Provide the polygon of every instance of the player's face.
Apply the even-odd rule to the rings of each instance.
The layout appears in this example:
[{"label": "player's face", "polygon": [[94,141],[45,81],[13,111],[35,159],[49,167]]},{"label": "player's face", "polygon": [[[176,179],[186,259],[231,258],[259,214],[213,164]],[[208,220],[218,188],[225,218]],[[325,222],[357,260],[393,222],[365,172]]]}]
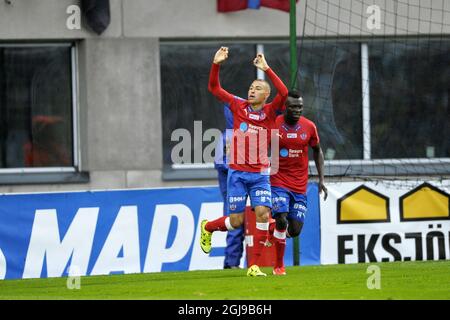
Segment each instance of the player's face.
[{"label": "player's face", "polygon": [[302,114],[303,110],[303,99],[301,98],[298,99],[289,97],[288,98],[286,102],[286,107],[287,117],[292,120],[296,122],[299,120]]},{"label": "player's face", "polygon": [[251,85],[248,92],[248,101],[252,104],[260,104],[264,102],[268,97],[269,93],[266,86],[263,82],[258,81],[254,81]]}]

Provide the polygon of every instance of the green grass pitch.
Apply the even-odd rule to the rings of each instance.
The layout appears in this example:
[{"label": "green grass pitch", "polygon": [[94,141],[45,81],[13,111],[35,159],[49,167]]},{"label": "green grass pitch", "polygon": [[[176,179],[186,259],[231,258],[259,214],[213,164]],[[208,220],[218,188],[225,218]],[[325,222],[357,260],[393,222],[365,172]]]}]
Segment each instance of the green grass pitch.
[{"label": "green grass pitch", "polygon": [[380,280],[381,288],[369,290],[367,286],[367,279],[372,274],[367,273],[368,264],[287,267],[288,276],[272,276],[270,267],[261,269],[268,273],[267,277],[250,278],[246,276],[246,270],[224,270],[156,273],[142,274],[80,277],[80,289],[68,290],[66,278],[7,280],[0,281],[0,299],[125,299],[176,300],[180,299],[195,300],[215,299],[219,300],[232,299],[238,300],[285,299],[291,300],[306,299],[450,299],[450,261],[429,261],[427,262],[404,262],[376,263],[380,268]]}]

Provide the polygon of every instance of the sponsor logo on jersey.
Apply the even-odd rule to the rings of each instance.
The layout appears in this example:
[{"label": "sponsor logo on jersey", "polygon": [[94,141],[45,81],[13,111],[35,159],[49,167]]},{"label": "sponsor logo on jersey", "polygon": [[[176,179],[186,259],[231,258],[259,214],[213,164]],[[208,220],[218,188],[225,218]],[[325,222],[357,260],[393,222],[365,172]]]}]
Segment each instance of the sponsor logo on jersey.
[{"label": "sponsor logo on jersey", "polygon": [[302,212],[302,213],[306,212],[307,209],[305,205],[304,207],[304,205],[299,203],[295,203],[294,205],[294,209],[299,211],[299,213]]},{"label": "sponsor logo on jersey", "polygon": [[228,199],[229,203],[233,203],[245,201],[246,199],[246,197],[244,196],[234,197],[230,196]]},{"label": "sponsor logo on jersey", "polygon": [[286,203],[287,201],[288,200],[284,197],[280,196],[278,197],[273,197],[272,200],[274,203]]},{"label": "sponsor logo on jersey", "polygon": [[271,196],[271,191],[265,190],[257,190],[256,192],[256,196],[266,195]]},{"label": "sponsor logo on jersey", "polygon": [[293,139],[297,138],[297,133],[288,133],[287,136],[288,139]]},{"label": "sponsor logo on jersey", "polygon": [[280,150],[280,156],[282,157],[297,158],[302,156],[303,152],[303,150],[301,149],[286,149],[284,148]]},{"label": "sponsor logo on jersey", "polygon": [[249,124],[249,128],[256,132],[264,130],[267,130],[264,127],[258,126],[251,124]]},{"label": "sponsor logo on jersey", "polygon": [[264,120],[266,118],[266,114],[263,112],[262,112],[259,114],[249,113],[248,115],[250,119],[260,121]]},{"label": "sponsor logo on jersey", "polygon": [[301,211],[298,211],[297,214],[296,214],[299,219],[304,219],[305,217],[305,213]]},{"label": "sponsor logo on jersey", "polygon": [[240,131],[245,132],[248,130],[248,124],[246,122],[242,122],[240,125]]}]

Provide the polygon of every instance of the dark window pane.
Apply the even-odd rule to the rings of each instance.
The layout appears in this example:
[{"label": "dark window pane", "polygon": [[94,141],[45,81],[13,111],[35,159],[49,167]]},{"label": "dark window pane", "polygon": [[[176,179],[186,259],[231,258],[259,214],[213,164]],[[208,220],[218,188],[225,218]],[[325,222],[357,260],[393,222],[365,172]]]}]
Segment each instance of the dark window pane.
[{"label": "dark window pane", "polygon": [[[171,140],[172,132],[179,128],[185,128],[191,133],[192,141],[191,162],[194,162],[194,149],[204,148],[212,142],[208,141],[196,145],[195,141],[200,141],[202,137],[194,136],[194,121],[201,121],[203,134],[207,129],[216,128],[222,131],[225,127],[225,122],[222,103],[215,98],[208,90],[208,82],[211,65],[215,53],[222,44],[193,45],[173,44],[164,44],[160,46],[161,64],[162,107],[163,129],[163,140],[164,164],[170,166],[172,162],[171,155],[172,148],[180,142]],[[252,63],[255,56],[255,46],[248,44],[241,44],[237,45],[229,45],[229,59],[221,66],[220,79],[222,87],[229,92],[246,99],[249,86],[256,77],[256,70]]]},{"label": "dark window pane", "polygon": [[0,168],[39,167],[65,167],[73,165],[72,118],[72,106],[71,49],[67,47],[0,47]]},{"label": "dark window pane", "polygon": [[[298,87],[304,98],[304,115],[316,123],[321,140],[321,145],[327,159],[361,159],[363,151],[362,144],[362,127],[360,45],[356,43],[343,43],[334,41],[310,41],[304,40],[298,49],[299,55],[299,62]],[[269,64],[279,75],[288,87],[289,85],[290,56],[288,44],[266,44],[264,47],[265,55]]]},{"label": "dark window pane", "polygon": [[372,158],[419,158],[450,157],[450,104],[449,100],[450,88],[450,41],[436,40],[416,40],[391,41],[389,42],[374,42],[369,45],[370,59],[371,126]]}]

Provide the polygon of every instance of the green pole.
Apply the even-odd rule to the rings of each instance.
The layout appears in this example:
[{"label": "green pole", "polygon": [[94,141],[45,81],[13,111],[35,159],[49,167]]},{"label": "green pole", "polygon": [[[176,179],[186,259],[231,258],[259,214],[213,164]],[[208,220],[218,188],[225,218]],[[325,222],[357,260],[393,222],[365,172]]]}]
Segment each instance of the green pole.
[{"label": "green pole", "polygon": [[[297,46],[296,23],[296,0],[290,0],[290,81],[289,85],[290,89],[296,89],[297,81],[296,82],[297,76],[298,65],[297,58]],[[300,264],[299,253],[299,237],[295,237],[293,240],[293,263],[296,267]]]},{"label": "green pole", "polygon": [[296,21],[296,0],[290,0],[290,86],[289,84],[290,89],[296,89],[297,83],[297,72],[298,68],[297,55],[297,44]]}]

